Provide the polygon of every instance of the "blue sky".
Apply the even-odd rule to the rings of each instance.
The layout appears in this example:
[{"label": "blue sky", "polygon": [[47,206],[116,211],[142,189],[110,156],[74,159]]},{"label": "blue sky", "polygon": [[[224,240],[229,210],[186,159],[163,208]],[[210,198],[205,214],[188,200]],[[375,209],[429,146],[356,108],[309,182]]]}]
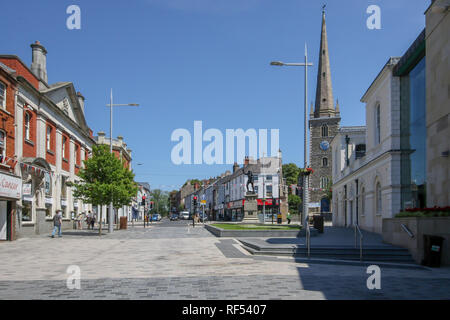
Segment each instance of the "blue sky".
[{"label": "blue sky", "polygon": [[[173,165],[170,156],[174,143],[169,140],[174,129],[185,128],[192,132],[194,120],[203,120],[203,129],[218,128],[225,134],[226,129],[270,128],[280,129],[280,146],[283,153],[283,162],[303,163],[303,68],[272,68],[269,61],[302,62],[305,41],[314,67],[310,69],[308,100],[314,101],[320,34],[322,1],[290,0],[192,0],[59,1],[10,1],[3,4],[0,28],[5,31],[0,44],[0,54],[17,54],[26,64],[31,65],[31,43],[38,40],[48,49],[47,64],[49,82],[72,81],[86,98],[86,119],[95,134],[102,130],[109,134],[109,110],[104,105],[109,102],[109,90],[113,87],[115,103],[140,102],[140,108],[115,108],[114,113],[114,138],[121,134],[132,150],[136,180],[149,182],[153,188],[172,189],[181,185],[189,178],[207,178],[231,169],[231,165]],[[342,125],[363,125],[365,120],[364,106],[359,100],[390,56],[401,56],[424,28],[425,22],[424,12],[430,1],[416,0],[327,0],[327,27],[334,96],[340,102]],[[66,25],[66,9],[71,3],[81,7],[81,30],[67,30]],[[368,30],[366,8],[373,3],[381,7],[381,30]]]}]

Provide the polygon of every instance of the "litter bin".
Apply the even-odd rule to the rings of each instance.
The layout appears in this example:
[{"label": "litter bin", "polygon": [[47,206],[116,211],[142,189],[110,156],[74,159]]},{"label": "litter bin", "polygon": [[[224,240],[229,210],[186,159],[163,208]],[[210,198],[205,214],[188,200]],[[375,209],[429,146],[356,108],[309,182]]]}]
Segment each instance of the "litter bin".
[{"label": "litter bin", "polygon": [[323,216],[319,216],[315,215],[314,217],[313,215],[313,227],[318,230],[319,233],[323,233],[324,231],[324,218]]},{"label": "litter bin", "polygon": [[127,229],[127,217],[120,217],[120,229]]},{"label": "litter bin", "polygon": [[439,236],[428,235],[424,235],[424,259],[422,262],[423,265],[431,267],[440,267],[441,262],[441,258],[442,246],[444,238]]}]

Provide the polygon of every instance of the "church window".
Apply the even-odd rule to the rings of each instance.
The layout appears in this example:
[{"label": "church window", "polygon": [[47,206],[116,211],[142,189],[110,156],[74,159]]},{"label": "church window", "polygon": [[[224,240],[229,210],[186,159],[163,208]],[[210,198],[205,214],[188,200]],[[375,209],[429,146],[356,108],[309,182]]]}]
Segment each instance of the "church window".
[{"label": "church window", "polygon": [[376,118],[375,121],[376,129],[375,136],[375,140],[376,144],[379,144],[381,140],[380,138],[381,132],[381,113],[380,106],[379,103],[376,107],[375,114]]},{"label": "church window", "polygon": [[321,133],[322,137],[327,137],[328,135],[328,126],[324,124],[325,125],[322,125],[321,129]]},{"label": "church window", "polygon": [[327,167],[328,165],[328,158],[323,158],[322,161],[322,165],[323,167]]}]

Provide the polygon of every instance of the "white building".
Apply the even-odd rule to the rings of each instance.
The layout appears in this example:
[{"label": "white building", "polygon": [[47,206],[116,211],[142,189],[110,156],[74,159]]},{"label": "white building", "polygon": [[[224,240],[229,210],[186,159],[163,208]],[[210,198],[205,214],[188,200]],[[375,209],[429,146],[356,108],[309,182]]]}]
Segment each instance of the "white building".
[{"label": "white building", "polygon": [[333,195],[332,199],[334,208],[333,225],[338,226],[350,226],[356,223],[363,229],[379,233],[382,233],[382,219],[391,217],[400,211],[401,203],[400,166],[401,155],[400,148],[400,79],[393,74],[393,69],[398,62],[400,58],[390,58],[362,98],[362,102],[366,103],[366,127],[343,127],[331,142],[333,161]]}]

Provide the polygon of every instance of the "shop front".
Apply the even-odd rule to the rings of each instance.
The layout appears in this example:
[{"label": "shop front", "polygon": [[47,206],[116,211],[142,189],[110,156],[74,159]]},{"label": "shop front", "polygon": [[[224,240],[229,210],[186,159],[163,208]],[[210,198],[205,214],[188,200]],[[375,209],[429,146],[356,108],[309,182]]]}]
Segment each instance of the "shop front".
[{"label": "shop front", "polygon": [[1,172],[0,175],[0,241],[11,241],[16,239],[15,223],[16,219],[16,201],[21,199],[22,181],[20,177],[6,173]]}]

